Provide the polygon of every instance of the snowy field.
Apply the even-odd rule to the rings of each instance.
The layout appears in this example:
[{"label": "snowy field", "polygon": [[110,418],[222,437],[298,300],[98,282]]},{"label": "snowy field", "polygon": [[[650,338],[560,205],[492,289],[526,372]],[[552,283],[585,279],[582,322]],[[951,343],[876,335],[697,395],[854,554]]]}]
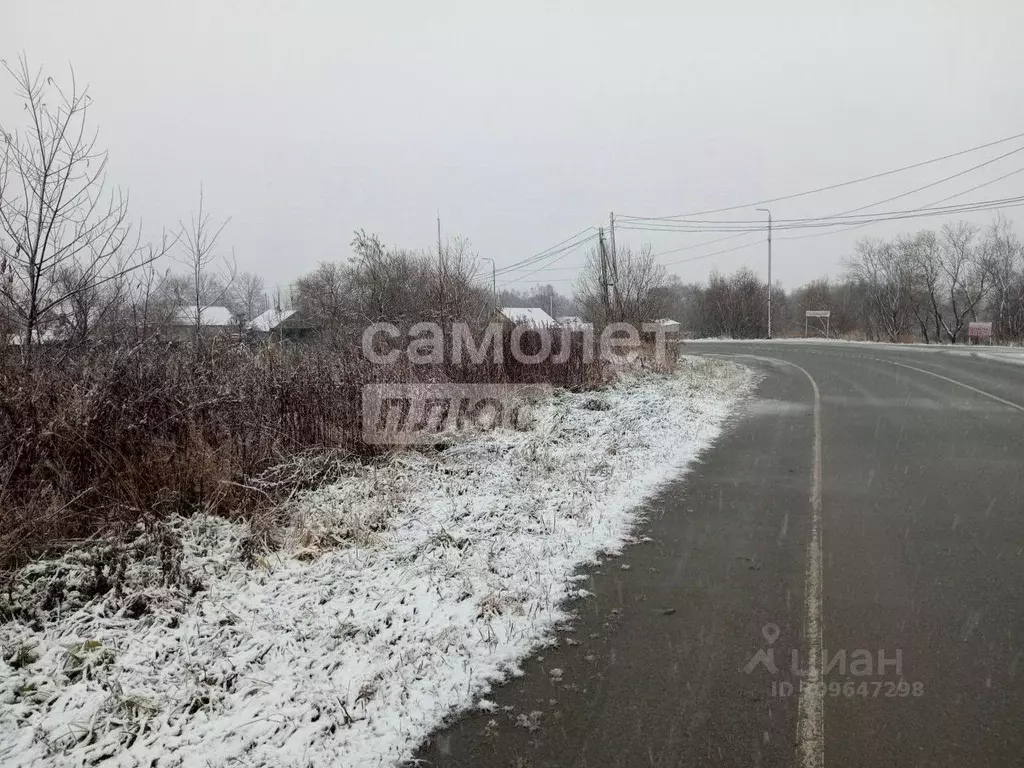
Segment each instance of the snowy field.
[{"label": "snowy field", "polygon": [[[714,440],[731,408],[753,383],[749,370],[721,361],[683,357],[678,374],[627,378],[603,392],[580,394],[558,393],[541,407],[531,430],[493,432],[432,453],[405,452],[375,467],[353,465],[344,481],[294,500],[279,549],[242,558],[252,547],[247,526],[200,516],[172,523],[185,548],[179,563],[150,542],[146,557],[128,559],[120,572],[121,589],[95,597],[96,555],[85,550],[27,568],[7,608],[25,609],[19,619],[0,625],[0,765],[188,766],[393,766],[406,759],[430,732],[460,710],[483,705],[491,684],[518,673],[518,663],[532,650],[552,641],[556,624],[569,618],[561,607],[566,598],[581,592],[573,575],[580,564],[621,551],[644,501]],[[46,599],[57,578],[72,599]]]}]

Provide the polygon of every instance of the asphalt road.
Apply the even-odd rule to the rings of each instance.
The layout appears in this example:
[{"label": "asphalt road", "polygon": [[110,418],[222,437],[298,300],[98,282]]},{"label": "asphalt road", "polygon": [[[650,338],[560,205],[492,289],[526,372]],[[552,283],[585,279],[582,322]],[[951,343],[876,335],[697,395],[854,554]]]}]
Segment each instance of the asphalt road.
[{"label": "asphalt road", "polygon": [[1024,766],[1024,366],[993,355],[862,344],[760,343],[692,344],[692,353],[738,355],[763,373],[758,389],[692,471],[653,499],[639,532],[651,538],[589,573],[591,597],[573,606],[579,618],[561,632],[558,644],[525,663],[523,676],[493,691],[497,712],[467,715],[435,735],[419,756],[426,765],[462,767],[719,766]]}]

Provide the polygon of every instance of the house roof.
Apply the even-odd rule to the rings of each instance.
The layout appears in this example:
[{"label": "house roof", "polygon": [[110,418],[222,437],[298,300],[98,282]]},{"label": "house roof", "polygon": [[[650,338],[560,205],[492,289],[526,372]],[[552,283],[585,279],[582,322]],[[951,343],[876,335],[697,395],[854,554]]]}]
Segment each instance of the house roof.
[{"label": "house roof", "polygon": [[655,323],[664,326],[678,326],[682,325],[677,321],[669,318],[661,318],[653,321]]},{"label": "house roof", "polygon": [[523,308],[505,307],[497,311],[508,321],[516,325],[524,325],[535,328],[550,327],[556,327],[558,324],[549,314],[538,308]]},{"label": "house roof", "polygon": [[[65,329],[60,329],[50,328],[43,331],[38,330],[34,333],[35,339],[34,343],[43,345],[66,340],[68,335]],[[7,335],[7,343],[11,346],[22,346],[25,342],[25,337],[24,333],[15,333]]]},{"label": "house roof", "polygon": [[233,325],[233,313],[226,307],[213,305],[201,307],[194,305],[186,305],[176,309],[171,323],[174,325],[185,326],[195,325],[197,314],[199,315],[200,325],[204,327],[225,327]]},{"label": "house roof", "polygon": [[[65,302],[48,314],[34,330],[34,343],[43,345],[67,341],[73,338],[82,318],[71,307],[70,302]],[[25,339],[25,334],[23,330],[7,335],[7,344],[13,346],[23,346]],[[90,327],[100,319],[103,313],[97,308],[88,308],[85,319],[86,325]]]},{"label": "house roof", "polygon": [[582,329],[587,328],[593,328],[592,323],[588,322],[577,316],[560,316],[556,319],[560,325],[570,328]]},{"label": "house roof", "polygon": [[286,310],[268,309],[249,322],[247,326],[249,330],[259,332],[268,333],[276,329],[287,320],[297,314],[298,310],[290,309]]}]

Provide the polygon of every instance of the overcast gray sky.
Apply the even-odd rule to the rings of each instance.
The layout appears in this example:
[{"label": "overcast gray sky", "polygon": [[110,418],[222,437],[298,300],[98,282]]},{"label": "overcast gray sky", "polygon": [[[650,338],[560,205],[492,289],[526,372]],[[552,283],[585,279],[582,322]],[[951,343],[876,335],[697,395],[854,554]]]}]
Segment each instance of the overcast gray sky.
[{"label": "overcast gray sky", "polygon": [[[387,244],[426,249],[435,241],[438,209],[445,233],[467,235],[479,253],[505,265],[536,253],[588,226],[606,224],[608,213],[662,216],[779,196],[885,170],[1024,131],[1024,102],[1018,93],[1024,65],[1024,4],[1018,0],[805,2],[515,2],[310,2],[63,2],[0,0],[0,55],[10,60],[22,52],[56,78],[64,78],[68,62],[91,88],[101,144],[110,150],[110,180],[131,190],[133,212],[152,231],[188,215],[202,182],[213,213],[232,217],[222,242],[235,250],[240,268],[261,273],[270,285],[287,283],[324,260],[346,259],[353,229],[376,231]],[[832,214],[904,192],[1024,145],[1021,140],[909,173],[771,206],[775,218]],[[938,225],[923,221],[880,225],[825,237],[775,242],[773,276],[789,288],[824,273],[835,276],[857,237]],[[879,211],[921,206],[1024,166],[1022,152],[966,176],[887,205]],[[764,274],[765,248],[759,245],[670,267],[686,281],[748,265]],[[651,240],[658,251],[699,243],[722,235],[650,234],[622,230],[619,244]],[[568,293],[578,252],[516,284],[547,282]],[[1024,173],[951,201],[959,202],[1024,194]],[[667,263],[744,243],[745,239],[664,256]],[[0,95],[3,123],[16,115],[8,82]]]}]

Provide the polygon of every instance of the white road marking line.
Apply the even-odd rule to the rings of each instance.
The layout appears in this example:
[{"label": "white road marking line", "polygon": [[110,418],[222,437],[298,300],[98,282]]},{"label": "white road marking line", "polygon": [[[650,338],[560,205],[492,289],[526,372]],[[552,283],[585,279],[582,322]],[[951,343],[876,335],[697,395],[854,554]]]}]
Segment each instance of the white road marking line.
[{"label": "white road marking line", "polygon": [[818,385],[811,375],[801,367],[791,363],[803,373],[811,383],[814,393],[814,439],[812,477],[810,495],[812,514],[805,591],[805,638],[808,645],[808,672],[806,684],[801,685],[798,701],[798,764],[803,768],[824,768],[824,722],[822,682],[820,678],[822,649],[822,614],[823,594],[821,529],[822,497],[821,469],[822,465],[821,400]]},{"label": "white road marking line", "polygon": [[872,359],[917,371],[943,380],[954,384],[990,398],[1003,404],[1018,410],[1024,412],[1024,406],[1004,399],[988,392],[928,370],[890,360],[872,358]]},{"label": "white road marking line", "polygon": [[792,366],[803,373],[811,383],[814,395],[813,421],[814,425],[814,436],[810,493],[811,517],[811,535],[808,547],[805,592],[805,621],[804,634],[808,649],[807,676],[801,683],[798,700],[797,731],[797,765],[801,768],[824,768],[824,715],[821,671],[822,645],[823,568],[821,525],[822,507],[822,444],[820,391],[814,378],[802,367],[786,360],[755,355],[722,354],[713,356],[743,357]]}]

